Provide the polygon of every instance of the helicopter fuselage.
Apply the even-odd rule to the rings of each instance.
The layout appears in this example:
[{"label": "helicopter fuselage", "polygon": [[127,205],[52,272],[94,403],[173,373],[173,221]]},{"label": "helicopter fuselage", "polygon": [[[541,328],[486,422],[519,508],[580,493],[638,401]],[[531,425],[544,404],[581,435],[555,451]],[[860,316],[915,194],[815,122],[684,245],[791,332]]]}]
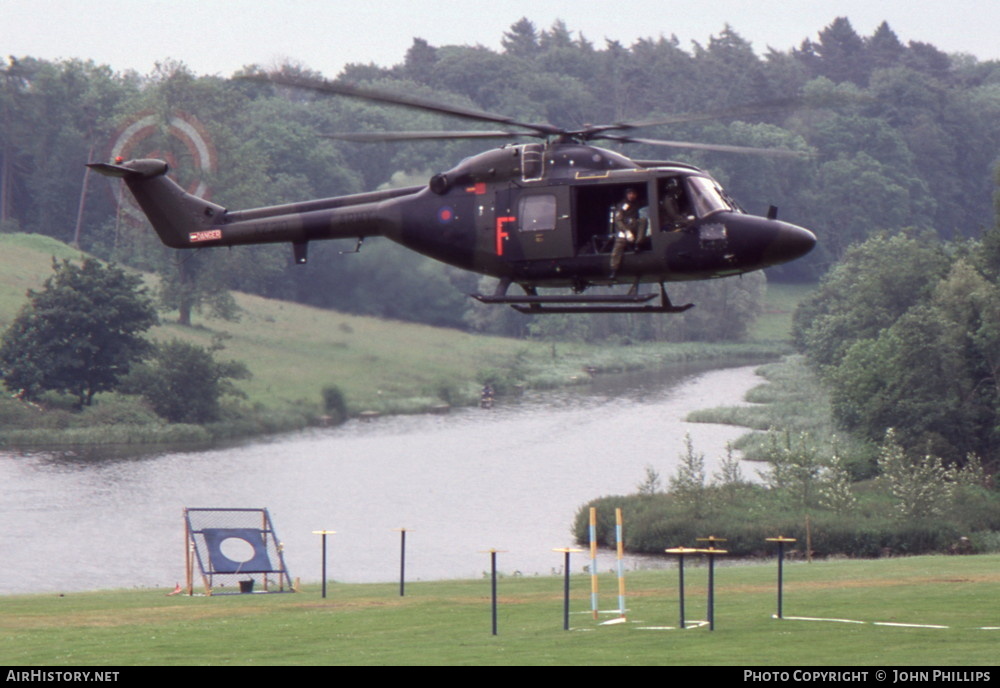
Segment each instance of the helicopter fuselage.
[{"label": "helicopter fuselage", "polygon": [[[639,163],[612,151],[580,143],[555,142],[503,146],[467,159],[448,172],[433,176],[428,185],[233,212],[187,193],[166,176],[167,164],[153,159],[91,166],[108,176],[122,176],[163,241],[170,246],[183,249],[268,243],[292,243],[296,262],[305,262],[309,241],[383,236],[439,261],[521,285],[527,293],[539,287],[571,287],[579,293],[591,285],[711,279],[744,273],[793,260],[807,253],[816,242],[812,232],[786,222],[746,214],[706,172],[680,163]],[[629,189],[634,190],[642,217],[617,270],[608,263],[617,237],[612,214]]]},{"label": "helicopter fuselage", "polygon": [[[614,282],[663,282],[724,277],[787,262],[807,253],[816,242],[812,233],[791,224],[745,214],[709,175],[698,168],[674,163],[642,167],[618,154],[595,147],[569,144],[548,147],[543,158],[543,169],[523,160],[531,145],[505,147],[486,154],[487,160],[473,159],[432,181],[428,188],[396,202],[406,209],[393,239],[417,251],[460,267],[535,287],[562,286],[577,287]],[[613,209],[624,197],[627,189],[636,189],[642,211],[643,234],[631,243],[614,279],[609,275],[609,256],[614,242]],[[676,195],[670,206],[663,200],[670,192]]]}]

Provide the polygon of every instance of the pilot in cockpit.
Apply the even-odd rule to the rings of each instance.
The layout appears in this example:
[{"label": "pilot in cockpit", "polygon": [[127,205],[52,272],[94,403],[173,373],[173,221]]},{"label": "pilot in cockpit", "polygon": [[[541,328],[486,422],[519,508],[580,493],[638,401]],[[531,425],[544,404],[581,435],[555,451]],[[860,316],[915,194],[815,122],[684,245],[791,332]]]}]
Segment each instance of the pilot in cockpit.
[{"label": "pilot in cockpit", "polygon": [[660,198],[661,220],[661,231],[675,231],[685,228],[691,221],[689,205],[681,179],[677,177],[671,177],[662,182]]}]

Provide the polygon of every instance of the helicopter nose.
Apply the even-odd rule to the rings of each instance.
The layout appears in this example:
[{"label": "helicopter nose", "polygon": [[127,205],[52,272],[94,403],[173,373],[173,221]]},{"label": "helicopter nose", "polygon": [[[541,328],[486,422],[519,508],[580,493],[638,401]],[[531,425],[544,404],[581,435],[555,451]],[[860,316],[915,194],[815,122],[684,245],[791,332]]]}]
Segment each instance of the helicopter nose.
[{"label": "helicopter nose", "polygon": [[798,226],[781,222],[777,234],[768,250],[774,263],[782,263],[792,261],[805,255],[813,249],[816,243],[816,237],[811,231]]}]

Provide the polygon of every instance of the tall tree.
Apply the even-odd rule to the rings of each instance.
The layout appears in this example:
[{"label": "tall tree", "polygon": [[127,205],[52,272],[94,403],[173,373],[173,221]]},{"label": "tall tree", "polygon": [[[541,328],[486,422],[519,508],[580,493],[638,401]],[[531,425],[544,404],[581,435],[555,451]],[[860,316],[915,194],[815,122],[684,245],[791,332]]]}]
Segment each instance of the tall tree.
[{"label": "tall tree", "polygon": [[908,45],[908,50],[905,60],[906,65],[916,70],[921,71],[938,78],[945,79],[951,68],[951,61],[950,57],[929,43],[910,41]]},{"label": "tall tree", "polygon": [[889,26],[887,22],[883,21],[872,35],[866,42],[866,47],[869,60],[875,69],[894,67],[901,64],[907,49]]},{"label": "tall tree", "polygon": [[403,72],[407,78],[417,82],[427,84],[431,81],[433,68],[438,58],[437,49],[429,44],[425,39],[415,37],[411,46],[407,51],[403,67]]},{"label": "tall tree", "polygon": [[507,54],[523,58],[533,58],[540,52],[539,35],[533,23],[524,16],[510,27],[509,31],[505,32],[501,42]]},{"label": "tall tree", "polygon": [[894,236],[879,235],[849,250],[842,260],[831,269],[815,292],[800,305],[794,316],[796,341],[814,363],[823,368],[839,365],[847,350],[858,340],[876,338],[882,330],[889,327],[914,305],[928,298],[939,281],[949,269],[950,261],[941,246],[928,233],[917,236],[898,235]]},{"label": "tall tree", "polygon": [[539,45],[542,51],[548,51],[569,48],[573,48],[573,40],[571,34],[563,20],[558,19],[553,22],[551,28],[547,31],[543,30],[539,36]]},{"label": "tall tree", "polygon": [[867,78],[864,41],[855,31],[847,17],[838,17],[819,33],[819,43],[814,45],[815,52],[819,55],[821,73],[836,82],[849,81],[859,85],[865,85]]},{"label": "tall tree", "polygon": [[696,45],[694,66],[699,79],[699,89],[703,94],[704,102],[702,107],[723,108],[743,105],[768,98],[770,94],[766,93],[763,64],[754,51],[750,42],[741,36],[728,23],[718,35],[710,38],[706,49]]},{"label": "tall tree", "polygon": [[114,389],[133,364],[148,354],[149,345],[142,335],[157,322],[156,312],[139,277],[114,266],[105,267],[98,260],[86,259],[80,266],[67,261],[53,263],[54,274],[46,281],[42,291],[28,291],[29,301],[7,331],[0,345],[0,363],[6,388],[32,398],[47,390],[75,395],[80,407],[90,405],[95,394]]}]

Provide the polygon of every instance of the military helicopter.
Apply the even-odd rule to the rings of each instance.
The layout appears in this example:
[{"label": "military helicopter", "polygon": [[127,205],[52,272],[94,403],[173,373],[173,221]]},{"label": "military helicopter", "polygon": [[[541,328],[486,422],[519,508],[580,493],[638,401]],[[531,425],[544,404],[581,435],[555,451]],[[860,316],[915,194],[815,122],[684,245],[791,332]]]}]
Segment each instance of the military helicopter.
[{"label": "military helicopter", "polygon": [[[671,304],[664,283],[728,277],[792,261],[811,251],[817,239],[809,230],[777,220],[773,205],[765,218],[747,214],[706,171],[679,162],[639,160],[590,144],[595,140],[766,155],[799,155],[791,151],[635,138],[627,132],[644,126],[769,110],[784,104],[652,121],[589,126],[573,130],[347,84],[286,75],[250,77],[267,83],[407,107],[506,127],[496,131],[415,131],[334,135],[339,139],[362,142],[469,138],[498,139],[535,138],[541,141],[509,144],[469,157],[424,185],[245,210],[230,210],[188,193],[167,176],[168,163],[153,158],[90,164],[98,173],[123,179],[165,245],[178,249],[290,242],[296,263],[305,263],[310,241],[355,238],[358,251],[366,237],[382,236],[444,263],[500,279],[494,293],[469,295],[487,304],[507,304],[526,313],[681,312],[693,306]],[[640,207],[636,233],[612,266],[616,233],[613,213],[627,195]],[[587,293],[590,287],[630,284],[628,293]],[[659,284],[659,292],[639,293],[641,283]],[[542,288],[572,289],[572,293],[540,294]],[[515,282],[524,294],[507,293]]]}]

